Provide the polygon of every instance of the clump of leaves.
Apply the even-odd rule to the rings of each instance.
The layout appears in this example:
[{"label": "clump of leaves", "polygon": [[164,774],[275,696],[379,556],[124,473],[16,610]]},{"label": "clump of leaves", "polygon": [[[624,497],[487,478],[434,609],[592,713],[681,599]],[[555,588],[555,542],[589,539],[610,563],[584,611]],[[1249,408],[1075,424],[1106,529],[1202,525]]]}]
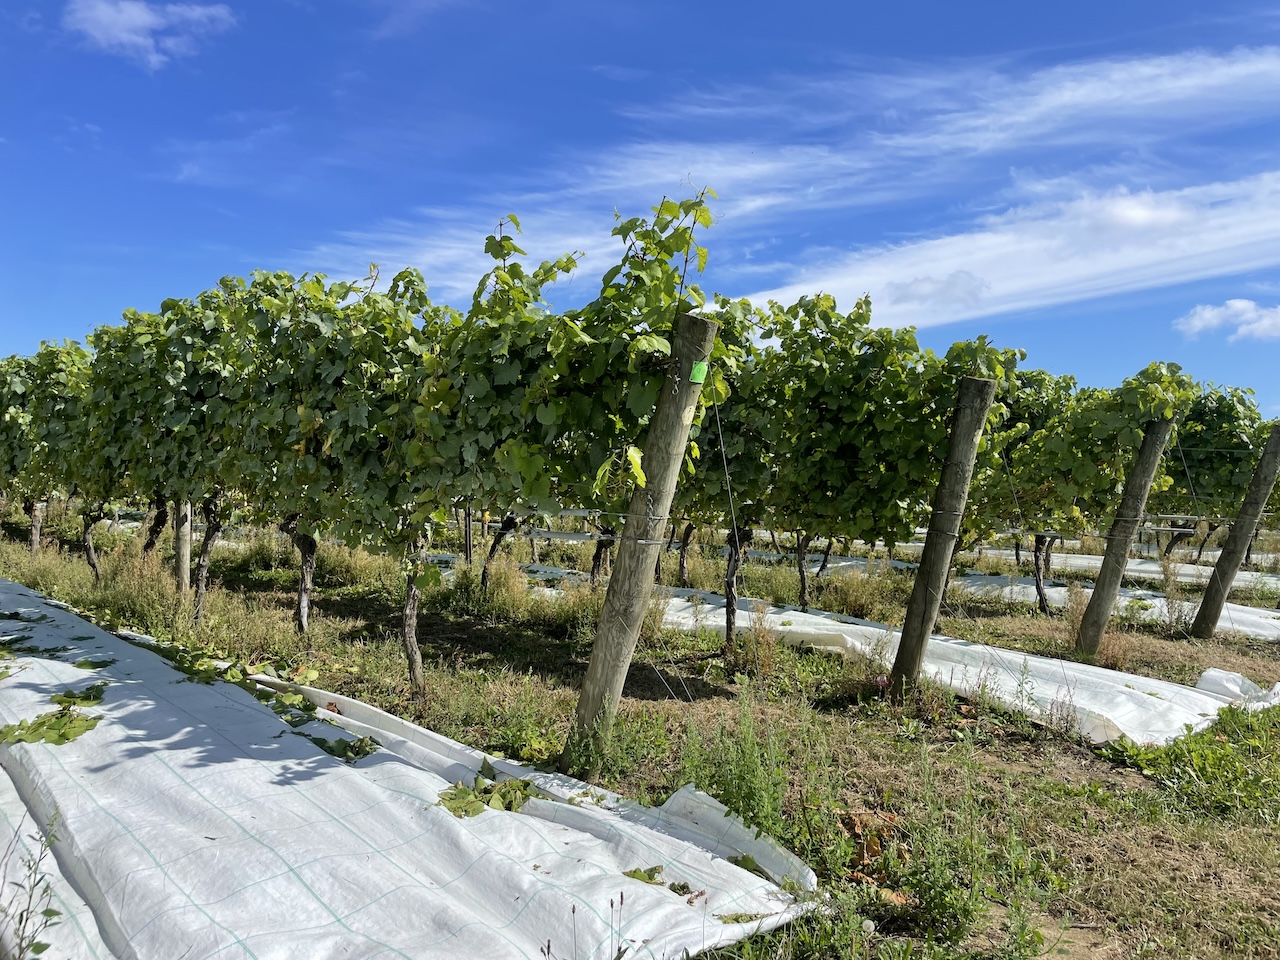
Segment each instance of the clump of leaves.
[{"label": "clump of leaves", "polygon": [[300,734],[331,755],[347,763],[352,764],[375,752],[381,746],[375,738],[367,736],[351,740],[340,738],[332,740],[317,736],[306,734]]},{"label": "clump of leaves", "polygon": [[726,914],[714,914],[716,919],[725,924],[739,924],[756,922],[769,916],[769,914],[757,913],[728,913]]},{"label": "clump of leaves", "polygon": [[537,795],[531,783],[521,779],[512,779],[501,781],[490,780],[481,774],[476,777],[475,784],[469,788],[459,780],[454,787],[441,793],[439,803],[459,818],[476,816],[488,809],[517,812],[529,798]]},{"label": "clump of leaves", "polygon": [[85,658],[73,664],[76,668],[88,670],[104,668],[118,662],[114,659],[108,658],[103,659]]},{"label": "clump of leaves", "polygon": [[78,691],[67,690],[60,694],[56,694],[51,697],[52,702],[64,707],[81,706],[96,706],[102,702],[107,682],[102,681]]},{"label": "clump of leaves", "polygon": [[728,858],[729,862],[772,883],[772,879],[769,875],[751,855],[745,853],[738,856]]},{"label": "clump of leaves", "polygon": [[0,727],[0,742],[12,744],[46,742],[56,745],[64,744],[95,728],[100,718],[86,715],[65,707],[59,710],[46,713],[30,721],[24,719],[18,723]]},{"label": "clump of leaves", "polygon": [[664,882],[661,878],[663,871],[663,866],[659,864],[647,868],[639,867],[623,872],[624,876],[649,884],[662,886]]}]

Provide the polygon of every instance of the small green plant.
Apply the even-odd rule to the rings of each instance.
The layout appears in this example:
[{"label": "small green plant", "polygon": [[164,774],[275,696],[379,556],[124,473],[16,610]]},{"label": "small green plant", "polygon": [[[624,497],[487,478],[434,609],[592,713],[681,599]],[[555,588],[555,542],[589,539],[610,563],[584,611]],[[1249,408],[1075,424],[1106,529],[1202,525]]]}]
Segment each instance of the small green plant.
[{"label": "small green plant", "polygon": [[783,769],[783,749],[777,738],[767,733],[762,737],[758,734],[753,714],[754,698],[749,688],[741,696],[736,729],[722,724],[709,742],[704,742],[695,728],[690,728],[681,762],[681,776],[715,797],[748,824],[776,838],[784,834],[783,801],[788,784]]},{"label": "small green plant", "polygon": [[889,568],[872,573],[856,571],[835,574],[820,581],[821,590],[815,605],[824,610],[856,618],[892,625],[900,624],[910,597],[913,581],[909,574]]},{"label": "small green plant", "polygon": [[0,900],[0,920],[7,929],[12,942],[12,960],[28,960],[42,955],[51,945],[41,939],[49,929],[60,922],[61,912],[53,906],[53,888],[44,866],[56,836],[57,815],[44,833],[34,832],[27,837],[35,851],[22,855],[17,872],[12,870],[13,860],[19,856],[21,833],[25,819],[19,823],[0,857],[0,878],[16,873],[18,878],[8,882],[9,896]]},{"label": "small green plant", "polygon": [[730,675],[742,673],[755,679],[766,679],[773,673],[778,640],[776,635],[767,622],[767,605],[758,601],[752,605],[746,631],[736,632],[731,641],[724,644],[725,668]]},{"label": "small green plant", "polygon": [[1078,635],[1088,603],[1089,598],[1079,582],[1073,580],[1068,583],[1065,616],[1067,627],[1067,635],[1065,639],[1068,646],[1074,647],[1075,639]]},{"label": "small green plant", "polygon": [[1160,560],[1166,609],[1166,623],[1171,637],[1180,638],[1188,636],[1196,605],[1186,597],[1186,591],[1178,576],[1178,563],[1161,553]]}]

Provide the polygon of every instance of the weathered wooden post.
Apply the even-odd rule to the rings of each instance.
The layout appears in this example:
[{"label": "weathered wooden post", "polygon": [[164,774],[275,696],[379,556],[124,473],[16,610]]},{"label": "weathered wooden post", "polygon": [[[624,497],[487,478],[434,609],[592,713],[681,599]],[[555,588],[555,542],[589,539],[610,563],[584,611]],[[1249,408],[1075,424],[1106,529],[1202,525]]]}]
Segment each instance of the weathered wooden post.
[{"label": "weathered wooden post", "polygon": [[1191,629],[1192,636],[1206,640],[1212,637],[1235,578],[1248,550],[1258,523],[1280,473],[1280,421],[1272,425],[1269,436],[1248,487],[1235,522],[1231,524],[1227,540],[1216,563],[1205,593]]},{"label": "weathered wooden post", "polygon": [[932,514],[904,623],[898,650],[891,674],[889,691],[892,698],[901,700],[908,686],[916,684],[928,640],[936,622],[970,486],[979,443],[996,387],[994,380],[965,377],[960,382],[951,424],[947,455],[935,494]]},{"label": "weathered wooden post", "polygon": [[425,535],[419,533],[411,546],[406,546],[406,557],[408,569],[406,576],[406,593],[402,613],[402,638],[409,670],[410,685],[415,693],[422,695],[426,689],[425,672],[420,648],[417,639],[417,629],[418,613],[421,593],[418,584],[418,576],[425,569],[428,541]]},{"label": "weathered wooden post", "polygon": [[33,555],[38,554],[41,546],[42,514],[41,504],[38,500],[32,499],[24,502],[24,510],[31,519],[30,550]]},{"label": "weathered wooden post", "polygon": [[174,524],[175,540],[174,544],[175,556],[175,580],[178,591],[184,595],[190,591],[191,585],[192,506],[190,500],[175,504]]},{"label": "weathered wooden post", "polygon": [[473,534],[473,516],[471,502],[468,501],[463,511],[463,559],[468,566],[472,565],[474,557]]},{"label": "weathered wooden post", "polygon": [[573,729],[559,763],[562,771],[583,763],[594,767],[610,734],[638,636],[652,596],[656,558],[661,545],[691,427],[718,324],[700,316],[680,314],[674,324],[670,368],[652,418],[641,462],[647,482],[632,497],[578,705]]},{"label": "weathered wooden post", "polygon": [[1126,477],[1121,503],[1108,535],[1103,561],[1092,594],[1081,621],[1076,641],[1076,651],[1089,657],[1096,655],[1118,596],[1129,553],[1144,512],[1147,500],[1165,446],[1173,428],[1172,419],[1158,419],[1145,424],[1143,438],[1135,463]]}]

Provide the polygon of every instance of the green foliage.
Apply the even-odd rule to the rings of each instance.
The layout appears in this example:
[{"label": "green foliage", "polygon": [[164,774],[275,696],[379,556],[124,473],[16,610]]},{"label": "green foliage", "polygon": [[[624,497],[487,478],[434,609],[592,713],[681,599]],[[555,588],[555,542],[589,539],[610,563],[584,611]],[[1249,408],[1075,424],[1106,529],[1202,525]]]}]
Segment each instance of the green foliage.
[{"label": "green foliage", "polygon": [[0,373],[0,485],[22,498],[39,500],[56,489],[64,489],[79,480],[77,465],[87,443],[86,399],[90,354],[78,344],[70,340],[62,344],[44,342],[32,358],[9,357]]},{"label": "green foliage", "polygon": [[664,869],[663,865],[659,864],[647,868],[639,867],[622,872],[624,876],[652,885],[664,886],[664,882],[661,878]]},{"label": "green foliage", "polygon": [[18,844],[22,823],[17,826],[13,837],[0,851],[0,877],[8,878],[0,892],[0,923],[5,929],[5,941],[12,953],[6,952],[5,957],[14,960],[29,960],[43,955],[51,945],[42,938],[49,928],[61,922],[62,911],[53,906],[55,896],[51,882],[45,870],[45,861],[56,838],[57,813],[44,832],[34,831],[27,838],[32,847],[15,863],[21,849]]},{"label": "green foliage", "polygon": [[744,346],[744,361],[725,379],[729,394],[714,421],[705,422],[697,436],[702,455],[677,502],[688,516],[720,522],[728,516],[727,473],[731,479],[740,523],[753,524],[767,520],[779,528],[892,543],[908,539],[926,511],[941,469],[958,380],[965,375],[993,376],[1007,389],[1020,353],[992,348],[984,337],[954,345],[943,358],[920,348],[914,331],[872,327],[870,299],[860,299],[849,313],[841,314],[831,296],[802,297],[788,309],[772,302],[768,314],[752,313],[747,303],[737,308],[747,328],[759,324],[763,347]]},{"label": "green foliage", "polygon": [[1163,462],[1164,479],[1149,501],[1149,512],[1168,515],[1213,516],[1233,516],[1249,483],[1267,431],[1251,391],[1238,388],[1221,388],[1211,384],[1198,392],[1178,424],[1177,431]]},{"label": "green foliage", "polygon": [[256,273],[242,295],[246,305],[239,329],[251,355],[243,393],[231,412],[243,445],[243,468],[256,510],[265,519],[295,518],[297,533],[311,535],[330,529],[351,543],[366,542],[399,552],[423,528],[417,500],[422,489],[408,460],[414,425],[413,405],[422,388],[423,364],[434,343],[436,327],[452,318],[452,311],[431,305],[421,274],[407,269],[393,278],[385,294],[375,290],[376,273],[363,285],[339,282],[326,285],[323,275],[294,277],[286,273]]},{"label": "green foliage", "polygon": [[342,738],[328,739],[314,735],[306,734],[300,734],[327,753],[349,764],[353,764],[377,751],[381,745],[376,739],[368,736],[351,739]]},{"label": "green foliage", "polygon": [[1200,732],[1186,734],[1165,747],[1145,747],[1121,740],[1108,745],[1102,749],[1103,756],[1138,770],[1158,783],[1178,811],[1217,818],[1254,820],[1271,825],[1280,824],[1280,707],[1254,712],[1228,707],[1221,711],[1213,724]]},{"label": "green foliage", "polygon": [[781,744],[767,732],[763,738],[757,733],[749,695],[742,698],[736,729],[721,725],[710,742],[702,742],[691,727],[682,760],[681,777],[711,794],[750,825],[771,836],[779,836],[783,830],[782,809],[787,786],[779,760],[782,750]]},{"label": "green foliage", "polygon": [[67,690],[60,694],[56,694],[51,697],[52,702],[64,707],[79,706],[95,706],[101,703],[107,686],[107,681],[102,681],[78,691]]},{"label": "green foliage", "polygon": [[477,776],[473,786],[467,787],[460,781],[453,787],[440,793],[439,804],[459,818],[477,816],[488,810],[517,812],[528,799],[538,795],[529,781],[518,779],[498,781],[486,778],[482,773]]},{"label": "green foliage", "polygon": [[83,714],[66,706],[58,710],[45,713],[30,721],[24,719],[15,724],[11,724],[0,727],[0,742],[9,744],[45,742],[56,745],[64,744],[95,728],[100,718]]},{"label": "green foliage", "polygon": [[[965,524],[968,535],[976,539],[1013,522],[1027,530],[1078,534],[1098,525],[1116,508],[1126,475],[1140,445],[1145,425],[1153,420],[1175,418],[1189,409],[1197,388],[1176,364],[1153,363],[1112,390],[1077,388],[1073,377],[1055,377],[1040,371],[1019,372],[999,423],[976,472]],[[1152,488],[1156,494],[1170,483],[1167,476]]]}]

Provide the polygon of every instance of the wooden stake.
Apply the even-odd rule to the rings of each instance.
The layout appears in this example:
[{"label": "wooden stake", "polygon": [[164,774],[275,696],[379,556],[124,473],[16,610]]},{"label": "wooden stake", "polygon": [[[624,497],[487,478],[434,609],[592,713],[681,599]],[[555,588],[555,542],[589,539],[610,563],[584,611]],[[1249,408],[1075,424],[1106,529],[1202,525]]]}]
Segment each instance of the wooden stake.
[{"label": "wooden stake", "polygon": [[191,585],[192,508],[190,500],[176,504],[174,518],[175,540],[175,580],[178,591],[184,595],[190,591]]},{"label": "wooden stake", "polygon": [[900,700],[907,689],[917,682],[927,643],[936,622],[967,498],[980,439],[997,385],[990,379],[965,377],[960,382],[950,430],[948,453],[935,494],[932,514],[904,623],[898,650],[890,679],[890,696]]},{"label": "wooden stake", "polygon": [[719,325],[704,318],[688,314],[677,316],[673,331],[671,365],[652,418],[642,460],[647,485],[636,489],[630,504],[576,714],[575,725],[560,761],[562,771],[577,765],[596,766],[610,733],[634,650],[654,588],[653,571],[664,533],[700,392],[702,376],[694,376],[694,365],[705,362],[712,348]]},{"label": "wooden stake", "polygon": [[1249,548],[1258,523],[1280,472],[1280,421],[1273,425],[1235,521],[1231,524],[1227,540],[1216,563],[1201,604],[1191,628],[1192,636],[1202,639],[1212,638],[1232,585]]},{"label": "wooden stake", "polygon": [[1091,597],[1081,621],[1076,641],[1076,651],[1087,656],[1096,655],[1118,596],[1130,549],[1139,526],[1164,448],[1173,428],[1173,420],[1161,419],[1145,424],[1142,443],[1136,461],[1126,477],[1121,504],[1108,536],[1103,562]]}]

